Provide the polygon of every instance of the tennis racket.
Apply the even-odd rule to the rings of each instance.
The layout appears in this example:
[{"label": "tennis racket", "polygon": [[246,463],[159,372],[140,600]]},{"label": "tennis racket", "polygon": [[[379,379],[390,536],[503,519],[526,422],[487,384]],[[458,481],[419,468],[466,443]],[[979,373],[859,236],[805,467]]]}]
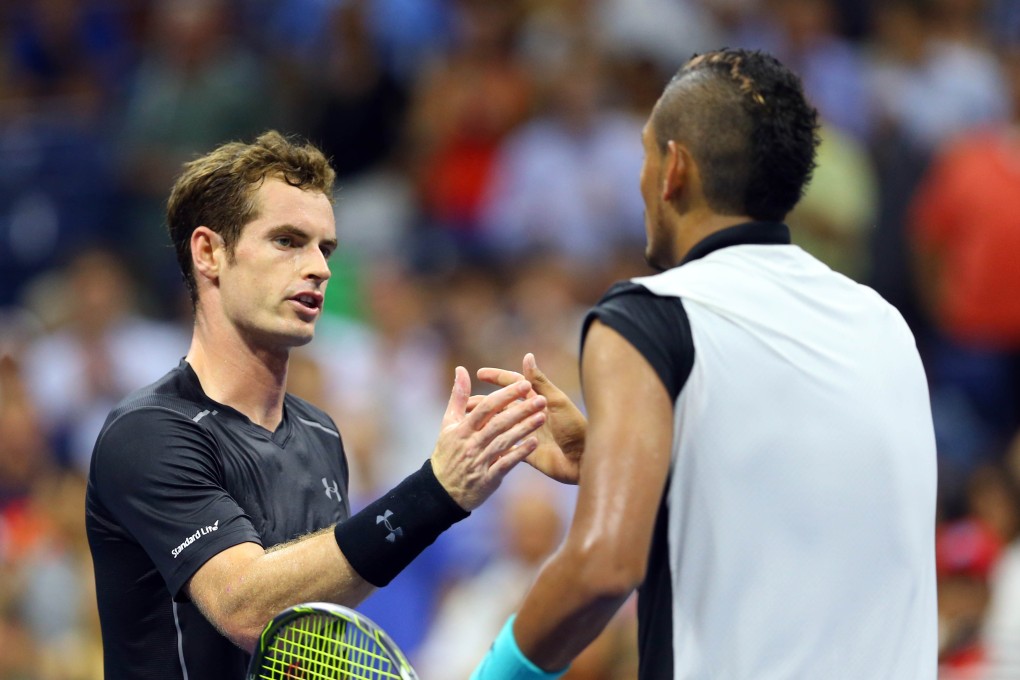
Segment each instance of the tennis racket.
[{"label": "tennis racket", "polygon": [[346,607],[327,603],[305,603],[286,609],[269,622],[263,631],[249,666],[247,680],[418,680],[418,676],[397,646],[384,631],[366,617]]}]

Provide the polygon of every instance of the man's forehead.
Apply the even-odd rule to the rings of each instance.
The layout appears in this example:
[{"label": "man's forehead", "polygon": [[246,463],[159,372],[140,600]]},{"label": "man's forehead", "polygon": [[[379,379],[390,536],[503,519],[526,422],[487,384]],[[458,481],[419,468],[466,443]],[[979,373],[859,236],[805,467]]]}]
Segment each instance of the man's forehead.
[{"label": "man's forehead", "polygon": [[316,189],[307,189],[294,186],[280,178],[268,178],[257,188],[253,195],[254,211],[251,222],[262,221],[276,222],[282,220],[296,225],[300,223],[320,223],[334,229],[334,216],[332,204],[324,193]]},{"label": "man's forehead", "polygon": [[328,195],[315,188],[294,186],[282,178],[272,176],[267,178],[255,189],[254,196],[257,207],[263,209],[271,209],[287,203],[301,203],[310,205],[323,202],[332,213],[332,209]]}]

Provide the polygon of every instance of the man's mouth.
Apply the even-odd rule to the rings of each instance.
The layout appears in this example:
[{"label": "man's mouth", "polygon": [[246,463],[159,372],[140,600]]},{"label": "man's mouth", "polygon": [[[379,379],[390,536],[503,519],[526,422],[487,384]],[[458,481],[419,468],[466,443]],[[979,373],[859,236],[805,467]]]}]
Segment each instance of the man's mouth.
[{"label": "man's mouth", "polygon": [[303,293],[290,298],[305,307],[312,310],[317,310],[321,308],[323,299],[321,294],[309,293]]}]

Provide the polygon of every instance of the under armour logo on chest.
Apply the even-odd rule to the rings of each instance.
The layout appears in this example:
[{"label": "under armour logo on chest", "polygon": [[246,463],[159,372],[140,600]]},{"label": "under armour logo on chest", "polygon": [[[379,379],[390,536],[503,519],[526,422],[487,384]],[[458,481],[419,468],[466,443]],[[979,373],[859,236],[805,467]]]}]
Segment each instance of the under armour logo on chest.
[{"label": "under armour logo on chest", "polygon": [[385,526],[389,533],[386,537],[386,540],[391,543],[395,542],[397,538],[403,535],[402,527],[394,527],[389,519],[393,514],[388,508],[383,515],[377,515],[376,522],[377,525],[381,523],[385,524]]},{"label": "under armour logo on chest", "polygon": [[321,480],[325,488],[325,493],[327,498],[331,498],[335,495],[337,502],[342,502],[341,494],[340,494],[336,480],[332,480],[332,487],[324,476]]}]

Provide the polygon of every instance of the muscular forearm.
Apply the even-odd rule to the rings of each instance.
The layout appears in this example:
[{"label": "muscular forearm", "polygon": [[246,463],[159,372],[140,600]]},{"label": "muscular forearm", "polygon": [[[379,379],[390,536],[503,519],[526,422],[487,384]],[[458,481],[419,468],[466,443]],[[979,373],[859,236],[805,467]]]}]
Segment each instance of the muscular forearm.
[{"label": "muscular forearm", "polygon": [[597,320],[590,326],[581,365],[589,417],[580,464],[578,499],[567,540],[543,568],[510,630],[506,625],[473,676],[473,680],[501,680],[508,677],[542,680],[559,676],[570,662],[600,633],[624,601],[644,579],[660,500],[669,469],[673,431],[673,404],[669,394],[643,356],[618,333]]},{"label": "muscular forearm", "polygon": [[557,670],[565,667],[598,636],[637,585],[637,580],[626,571],[616,568],[611,560],[604,560],[594,555],[584,555],[565,545],[544,567],[521,609],[514,624],[514,634],[518,645],[527,658],[545,670]]},{"label": "muscular forearm", "polygon": [[242,647],[249,648],[267,621],[288,606],[305,601],[329,601],[349,605],[357,604],[376,587],[384,586],[451,525],[469,515],[452,498],[432,472],[431,462],[426,462],[421,469],[353,516],[332,528],[266,552],[254,543],[245,543],[228,549],[208,561],[191,580],[191,594],[205,614],[225,635]]},{"label": "muscular forearm", "polygon": [[206,617],[225,635],[241,648],[252,650],[265,624],[283,609],[298,603],[312,601],[328,601],[352,606],[362,602],[375,588],[358,575],[343,556],[330,529],[264,552],[254,544],[233,547],[236,559],[223,566],[227,571],[214,581],[222,584],[219,592],[206,592],[214,580],[192,582],[192,599],[199,603]]}]

